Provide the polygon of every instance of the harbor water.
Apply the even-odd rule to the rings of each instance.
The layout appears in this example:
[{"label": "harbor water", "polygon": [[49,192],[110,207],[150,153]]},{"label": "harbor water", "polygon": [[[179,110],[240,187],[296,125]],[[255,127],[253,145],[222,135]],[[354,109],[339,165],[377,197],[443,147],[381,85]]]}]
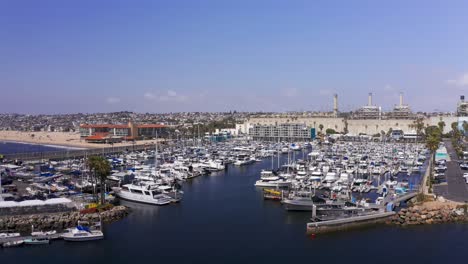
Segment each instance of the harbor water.
[{"label": "harbor water", "polygon": [[0,249],[0,257],[3,263],[134,263],[139,262],[162,263],[289,263],[297,261],[308,263],[324,262],[329,263],[361,263],[365,262],[388,263],[438,263],[449,260],[455,263],[464,263],[466,259],[468,225],[450,224],[404,228],[385,226],[379,226],[345,232],[319,235],[314,238],[306,236],[306,224],[310,217],[310,212],[286,212],[279,202],[263,200],[261,189],[254,188],[254,182],[258,180],[260,171],[271,167],[271,161],[267,159],[242,168],[230,165],[227,170],[192,179],[183,184],[184,200],[179,204],[161,207],[127,202],[121,202],[133,209],[127,218],[104,227],[105,239],[100,241],[77,243],[61,241],[53,241],[50,245],[31,247]]},{"label": "harbor water", "polygon": [[0,154],[26,153],[39,152],[47,152],[64,150],[67,147],[45,145],[35,144],[22,143],[14,142],[0,141]]}]

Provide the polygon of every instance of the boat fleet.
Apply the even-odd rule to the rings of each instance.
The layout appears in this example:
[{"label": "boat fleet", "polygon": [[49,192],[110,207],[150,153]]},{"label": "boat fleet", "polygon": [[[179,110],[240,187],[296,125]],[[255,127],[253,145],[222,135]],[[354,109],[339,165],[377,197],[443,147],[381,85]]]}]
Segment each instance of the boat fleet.
[{"label": "boat fleet", "polygon": [[[412,180],[409,176],[420,174],[424,168],[428,150],[421,144],[370,142],[322,142],[318,141],[297,143],[283,142],[252,142],[234,139],[229,141],[212,143],[188,145],[180,142],[134,152],[130,151],[114,155],[105,155],[112,168],[112,173],[107,179],[105,186],[100,186],[93,178],[85,159],[70,159],[62,161],[49,161],[38,164],[21,164],[2,168],[1,172],[5,178],[29,184],[21,195],[12,183],[1,187],[16,194],[6,198],[11,200],[44,199],[52,197],[67,197],[73,199],[86,199],[86,194],[101,189],[106,192],[106,199],[112,200],[116,198],[154,206],[164,206],[181,202],[184,196],[182,188],[183,182],[199,177],[211,175],[229,169],[228,165],[245,166],[261,161],[267,161],[272,165],[260,171],[254,187],[263,188],[265,199],[279,200],[287,211],[312,211],[315,219],[322,220],[365,214],[381,209],[391,198],[409,191],[418,187],[420,175]],[[18,241],[19,233],[0,233],[0,241],[5,240],[3,247],[18,246],[24,244],[48,244],[51,237],[59,237],[69,241],[84,241],[102,239],[104,235],[100,227],[91,229],[80,223],[75,227],[59,235],[55,233],[32,233],[30,237]]]},{"label": "boat fleet", "polygon": [[327,220],[358,214],[362,214],[384,209],[384,205],[396,197],[418,188],[428,152],[423,144],[384,143],[378,142],[337,142],[333,144],[313,145],[306,159],[291,159],[291,151],[286,151],[288,158],[286,164],[280,164],[279,158],[275,167],[275,159],[271,161],[273,169],[260,171],[260,180],[255,182],[255,186],[264,188],[264,199],[280,200],[286,210],[295,211],[313,211],[316,219]]}]

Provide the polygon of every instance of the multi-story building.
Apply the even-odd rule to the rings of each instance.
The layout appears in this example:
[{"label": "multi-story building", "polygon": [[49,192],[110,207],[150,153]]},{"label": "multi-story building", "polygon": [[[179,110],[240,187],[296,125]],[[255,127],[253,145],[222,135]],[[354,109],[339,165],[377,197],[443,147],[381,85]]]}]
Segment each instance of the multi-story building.
[{"label": "multi-story building", "polygon": [[457,106],[457,115],[461,117],[467,117],[468,115],[468,102],[465,101],[465,97],[463,94],[461,97],[460,95],[460,100]]},{"label": "multi-story building", "polygon": [[80,124],[80,136],[89,142],[98,143],[102,143],[119,142],[125,140],[131,140],[150,139],[154,138],[158,135],[164,134],[165,126],[158,124],[144,124],[138,125],[131,122],[125,125],[121,124]]},{"label": "multi-story building", "polygon": [[315,129],[308,127],[304,124],[296,123],[284,123],[286,124],[270,125],[253,125],[249,130],[249,135],[255,140],[267,140],[278,141],[285,140],[309,140],[315,138]]}]

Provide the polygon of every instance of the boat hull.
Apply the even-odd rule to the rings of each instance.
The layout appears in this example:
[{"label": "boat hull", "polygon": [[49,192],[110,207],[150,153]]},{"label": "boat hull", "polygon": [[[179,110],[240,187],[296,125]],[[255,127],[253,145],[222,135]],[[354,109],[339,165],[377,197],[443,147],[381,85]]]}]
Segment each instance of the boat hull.
[{"label": "boat hull", "polygon": [[158,206],[170,204],[170,201],[165,201],[163,202],[157,199],[153,199],[150,197],[149,196],[137,195],[131,193],[123,192],[119,192],[115,195],[121,199],[133,202],[141,203],[145,204],[158,205]]},{"label": "boat hull", "polygon": [[291,182],[267,182],[257,181],[255,184],[256,187],[265,187],[269,188],[273,187],[289,187],[291,184]]},{"label": "boat hull", "polygon": [[103,234],[102,236],[84,237],[74,237],[62,236],[65,241],[75,242],[79,242],[92,241],[105,239],[104,238]]}]

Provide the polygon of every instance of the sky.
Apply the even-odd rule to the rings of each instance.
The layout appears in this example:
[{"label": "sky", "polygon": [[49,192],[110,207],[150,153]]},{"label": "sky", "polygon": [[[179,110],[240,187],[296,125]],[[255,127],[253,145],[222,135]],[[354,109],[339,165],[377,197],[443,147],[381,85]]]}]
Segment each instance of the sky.
[{"label": "sky", "polygon": [[122,1],[114,0],[50,1],[0,0],[0,113],[52,114],[59,113],[130,111],[155,113],[193,111],[330,111],[333,103],[332,95],[338,93],[340,111],[348,111],[366,104],[368,92],[374,93],[374,103],[389,111],[398,102],[398,93],[403,92],[405,101],[416,111],[455,111],[459,95],[468,94],[468,1],[399,0],[389,1],[336,0],[314,1],[237,0],[233,1],[213,0]]}]

